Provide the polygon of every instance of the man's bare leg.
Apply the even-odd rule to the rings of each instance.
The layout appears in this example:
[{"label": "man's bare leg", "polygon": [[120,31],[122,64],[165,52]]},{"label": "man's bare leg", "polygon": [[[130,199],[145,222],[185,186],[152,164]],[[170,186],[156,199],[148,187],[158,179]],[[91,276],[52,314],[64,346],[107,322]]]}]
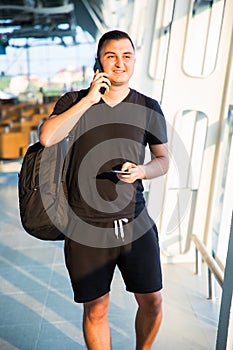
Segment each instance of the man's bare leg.
[{"label": "man's bare leg", "polygon": [[108,310],[110,298],[109,293],[97,299],[90,302],[84,303],[83,326],[84,337],[88,350],[111,350],[111,339],[110,330],[108,322]]},{"label": "man's bare leg", "polygon": [[153,292],[155,293],[141,294],[135,294],[135,297],[138,304],[138,309],[135,322],[136,334],[136,350],[150,350],[154,340],[159,330],[162,318],[162,297],[160,292]]}]

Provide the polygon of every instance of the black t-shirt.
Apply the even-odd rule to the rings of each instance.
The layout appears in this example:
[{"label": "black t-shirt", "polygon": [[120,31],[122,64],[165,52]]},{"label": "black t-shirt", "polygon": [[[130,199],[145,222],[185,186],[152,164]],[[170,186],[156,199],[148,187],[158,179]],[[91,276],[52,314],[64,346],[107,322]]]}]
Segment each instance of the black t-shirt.
[{"label": "black t-shirt", "polygon": [[[158,102],[130,88],[129,94],[123,101],[114,107],[110,107],[102,99],[86,111],[70,133],[73,145],[70,151],[70,161],[67,176],[67,181],[69,197],[69,203],[74,212],[86,222],[107,222],[122,218],[131,219],[138,215],[145,205],[142,181],[138,180],[131,184],[119,181],[116,175],[110,171],[114,169],[121,169],[122,164],[127,161],[137,164],[143,164],[147,145],[167,143],[167,136],[165,119]],[[52,114],[60,114],[82,99],[87,94],[88,90],[67,93],[59,99]]]}]

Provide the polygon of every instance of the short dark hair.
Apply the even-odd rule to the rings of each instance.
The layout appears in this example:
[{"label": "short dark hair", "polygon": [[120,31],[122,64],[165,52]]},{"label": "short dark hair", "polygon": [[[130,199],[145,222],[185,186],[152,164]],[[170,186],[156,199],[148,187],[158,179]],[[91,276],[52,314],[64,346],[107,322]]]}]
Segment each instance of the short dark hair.
[{"label": "short dark hair", "polygon": [[125,32],[118,30],[111,30],[113,31],[109,31],[104,34],[103,35],[99,40],[97,51],[97,57],[101,56],[100,55],[101,50],[103,46],[106,41],[114,40],[127,39],[129,40],[134,50],[135,50],[135,48],[132,40],[129,35]]}]

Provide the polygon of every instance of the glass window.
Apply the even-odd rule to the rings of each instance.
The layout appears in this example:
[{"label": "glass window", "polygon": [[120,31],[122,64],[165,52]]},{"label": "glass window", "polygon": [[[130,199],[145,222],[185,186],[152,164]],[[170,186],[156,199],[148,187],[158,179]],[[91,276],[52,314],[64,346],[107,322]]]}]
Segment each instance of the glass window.
[{"label": "glass window", "polygon": [[191,76],[198,76],[202,77],[210,75],[214,71],[216,63],[220,38],[223,16],[224,4],[225,0],[195,0],[189,2],[191,3],[188,21],[185,46],[183,66],[185,73]]},{"label": "glass window", "polygon": [[[171,151],[180,175],[178,181],[175,185],[176,188],[189,188],[193,190],[198,190],[201,173],[202,163],[202,159],[205,147],[206,137],[208,122],[207,116],[202,111],[188,110],[184,110],[179,113],[176,118],[174,127],[175,131],[172,137]],[[185,146],[185,150],[181,149]],[[174,182],[175,177],[173,179]]]},{"label": "glass window", "polygon": [[172,21],[174,2],[174,0],[167,0],[165,1],[159,1],[156,10],[155,18],[155,22],[153,30],[153,36],[150,49],[149,55],[150,59],[149,64],[149,76],[153,79],[159,80],[163,80],[165,71],[167,55],[168,48],[169,42],[170,28]]}]

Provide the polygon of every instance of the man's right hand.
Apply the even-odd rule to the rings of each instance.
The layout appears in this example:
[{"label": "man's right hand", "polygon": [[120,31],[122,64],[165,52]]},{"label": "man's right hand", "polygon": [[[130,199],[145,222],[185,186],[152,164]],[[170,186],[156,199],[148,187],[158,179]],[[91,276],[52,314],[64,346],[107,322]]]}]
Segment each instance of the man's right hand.
[{"label": "man's right hand", "polygon": [[105,88],[108,93],[111,85],[110,79],[109,81],[108,77],[109,76],[108,74],[104,72],[99,72],[101,71],[97,70],[94,76],[92,83],[91,83],[89,92],[87,96],[87,98],[91,98],[92,103],[94,104],[99,102],[102,96],[101,92],[100,91],[101,87]]}]

